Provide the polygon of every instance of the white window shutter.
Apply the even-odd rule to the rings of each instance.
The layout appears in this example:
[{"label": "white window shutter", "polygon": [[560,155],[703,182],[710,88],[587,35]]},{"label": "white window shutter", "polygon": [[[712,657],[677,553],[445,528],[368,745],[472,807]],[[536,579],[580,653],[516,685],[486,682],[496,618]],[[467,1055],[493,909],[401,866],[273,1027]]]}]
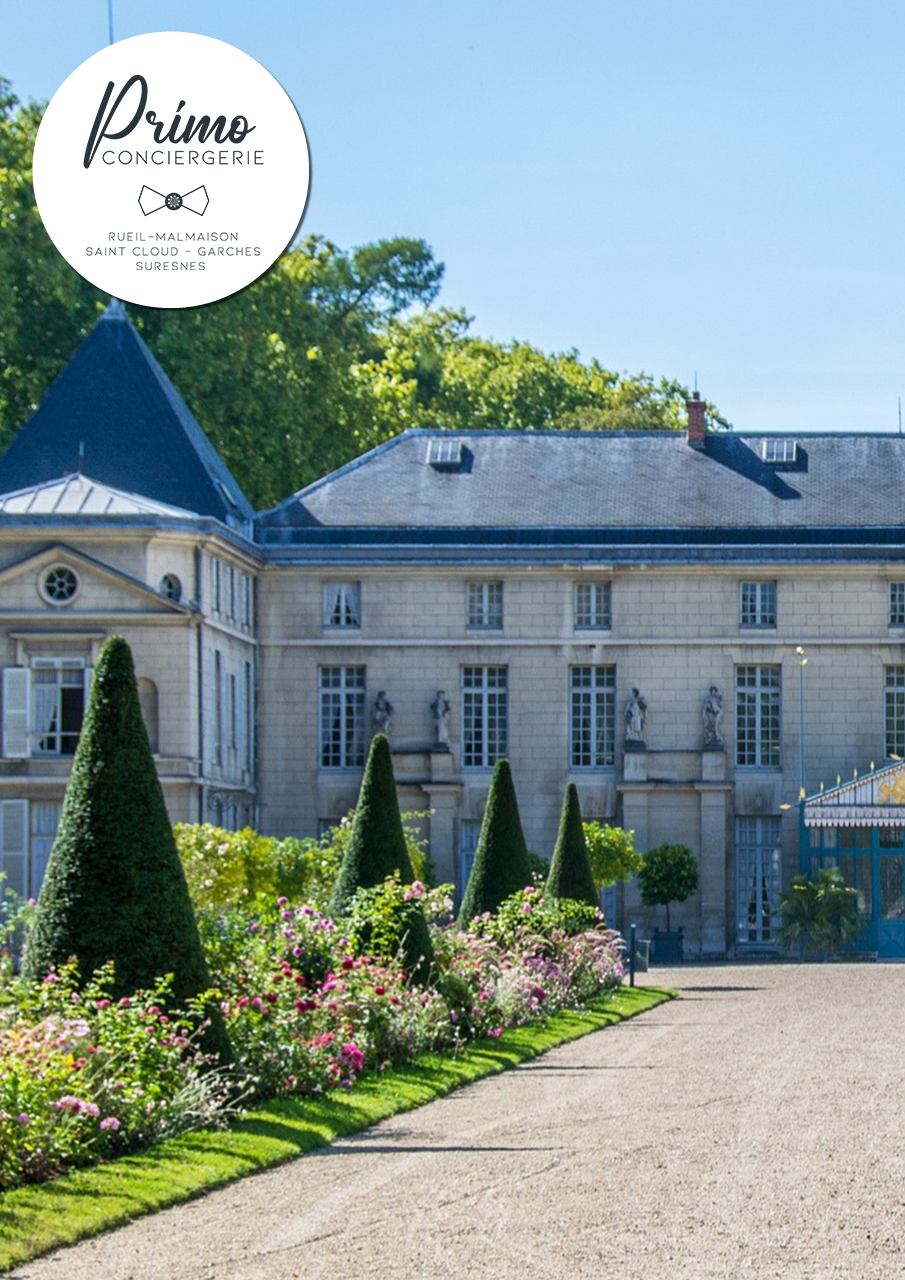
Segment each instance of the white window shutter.
[{"label": "white window shutter", "polygon": [[28,854],[28,801],[23,799],[0,800],[0,872],[6,874],[2,889],[11,890],[22,898],[28,898],[27,858]]},{"label": "white window shutter", "polygon": [[235,677],[237,688],[237,723],[236,728],[239,770],[247,769],[248,746],[247,741],[247,719],[248,715],[247,700],[247,691],[245,681]]},{"label": "white window shutter", "polygon": [[24,667],[3,668],[3,704],[2,708],[3,728],[2,740],[3,756],[7,758],[26,758],[30,755],[28,731],[29,727],[30,671]]},{"label": "white window shutter", "polygon": [[86,709],[93,679],[94,669],[91,665],[84,668],[84,705]]}]

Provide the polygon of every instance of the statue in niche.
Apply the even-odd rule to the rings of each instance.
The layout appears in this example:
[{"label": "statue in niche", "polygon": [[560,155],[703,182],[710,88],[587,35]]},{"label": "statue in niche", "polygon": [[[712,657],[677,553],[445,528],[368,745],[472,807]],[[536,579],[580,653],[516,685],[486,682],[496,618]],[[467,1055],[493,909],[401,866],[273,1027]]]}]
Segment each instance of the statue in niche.
[{"label": "statue in niche", "polygon": [[724,740],[720,730],[720,722],[723,715],[723,697],[717,686],[712,685],[707,696],[704,700],[702,709],[703,727],[703,747],[718,748],[724,747]]},{"label": "statue in niche", "polygon": [[638,688],[633,686],[631,696],[624,711],[625,729],[625,743],[644,743],[644,730],[646,719],[647,703],[645,698]]},{"label": "statue in niche", "polygon": [[389,701],[385,690],[380,690],[375,701],[372,716],[375,733],[379,733],[389,736],[393,713],[393,708]]},{"label": "statue in niche", "polygon": [[430,705],[435,727],[435,741],[438,746],[449,747],[449,732],[448,719],[451,708],[451,704],[444,690],[438,689],[434,700]]}]

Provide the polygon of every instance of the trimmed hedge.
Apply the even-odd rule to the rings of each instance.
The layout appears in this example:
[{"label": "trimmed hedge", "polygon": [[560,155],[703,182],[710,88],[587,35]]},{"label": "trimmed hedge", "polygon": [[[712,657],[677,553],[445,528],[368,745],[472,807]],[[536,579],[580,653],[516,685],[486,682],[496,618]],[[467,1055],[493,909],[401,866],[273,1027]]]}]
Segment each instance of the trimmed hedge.
[{"label": "trimmed hedge", "polygon": [[[83,982],[110,960],[115,968],[114,996],[152,988],[161,977],[172,973],[172,1000],[179,1007],[208,988],[210,980],[185,880],[142,717],[130,648],[122,637],[110,637],[101,650],[64,801],[62,817],[39,898],[24,964],[24,978],[36,983],[75,956]],[[205,1046],[226,1061],[229,1057],[228,1039],[218,1010],[211,1010],[212,1024]]]},{"label": "trimmed hedge", "polygon": [[497,762],[493,773],[474,862],[458,915],[459,925],[465,925],[476,916],[488,911],[493,913],[506,898],[531,884],[531,871],[527,849],[522,829],[509,761],[504,759]]},{"label": "trimmed hedge", "polygon": [[359,889],[378,886],[391,876],[397,876],[403,884],[410,884],[414,877],[400,815],[389,743],[385,735],[379,734],[373,738],[354,815],[351,835],[330,900],[328,913],[335,918],[348,915],[354,895]]},{"label": "trimmed hedge", "polygon": [[565,898],[583,902],[592,907],[601,905],[593,877],[585,838],[577,789],[574,783],[568,783],[565,793],[558,832],[545,889],[546,895],[555,898]]}]

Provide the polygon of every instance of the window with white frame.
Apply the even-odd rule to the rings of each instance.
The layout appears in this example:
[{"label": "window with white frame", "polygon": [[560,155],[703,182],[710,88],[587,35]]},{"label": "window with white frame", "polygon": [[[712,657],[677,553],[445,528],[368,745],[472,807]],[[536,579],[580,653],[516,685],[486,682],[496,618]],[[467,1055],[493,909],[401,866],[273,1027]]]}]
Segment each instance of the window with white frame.
[{"label": "window with white frame", "polygon": [[81,732],[91,673],[82,658],[33,658],[28,667],[12,667],[3,669],[3,755],[8,758],[50,757],[69,757],[73,755]]},{"label": "window with white frame", "polygon": [[889,586],[888,603],[888,618],[890,626],[905,626],[905,582],[890,582]]},{"label": "window with white frame", "polygon": [[885,733],[886,755],[905,757],[905,666],[897,665],[885,667]]},{"label": "window with white frame", "polygon": [[462,819],[460,823],[460,878],[461,891],[464,893],[471,873],[480,836],[482,824],[480,820]]},{"label": "window with white frame", "polygon": [[737,942],[741,944],[773,944],[776,940],[776,930],[780,922],[778,902],[782,877],[781,826],[778,816],[763,817],[737,817],[736,822],[736,866]]},{"label": "window with white frame", "polygon": [[574,596],[574,624],[576,629],[609,629],[611,625],[611,584],[607,582],[575,583]]},{"label": "window with white frame", "polygon": [[777,624],[777,585],[775,581],[742,582],[740,594],[740,625],[744,628],[775,628]]},{"label": "window with white frame", "polygon": [[489,768],[507,754],[508,720],[508,675],[506,666],[465,666],[462,675],[462,763],[465,768]]},{"label": "window with white frame", "polygon": [[351,583],[329,583],[323,585],[323,624],[325,628],[338,629],[355,629],[361,626],[361,596],[360,583]]},{"label": "window with white frame", "polygon": [[25,799],[0,800],[0,875],[4,876],[0,893],[8,889],[23,899],[36,898],[43,882],[50,854],[58,829],[62,808],[61,802],[38,802]]},{"label": "window with white frame", "polygon": [[736,764],[741,767],[779,767],[781,731],[781,666],[771,665],[741,665],[736,668]]},{"label": "window with white frame", "polygon": [[469,582],[466,588],[466,622],[469,629],[497,630],[503,628],[503,583],[499,581],[491,582]]},{"label": "window with white frame", "polygon": [[365,763],[365,686],[366,668],[362,666],[344,667],[322,667],[319,671],[319,760],[322,768],[361,768]]},{"label": "window with white frame", "polygon": [[797,445],[794,440],[781,438],[769,438],[764,441],[763,448],[763,457],[765,462],[769,464],[794,464],[797,460]]},{"label": "window with white frame", "polygon": [[615,665],[602,666],[578,666],[570,668],[570,764],[572,768],[596,768],[613,766],[615,761]]}]

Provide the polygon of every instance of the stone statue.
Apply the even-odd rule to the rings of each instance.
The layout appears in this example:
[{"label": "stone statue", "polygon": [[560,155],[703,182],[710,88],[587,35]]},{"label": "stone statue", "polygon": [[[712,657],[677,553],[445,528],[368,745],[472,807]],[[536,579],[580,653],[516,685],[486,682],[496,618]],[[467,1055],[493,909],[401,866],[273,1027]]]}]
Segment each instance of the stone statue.
[{"label": "stone statue", "polygon": [[450,702],[444,690],[438,689],[434,700],[429,706],[434,720],[436,745],[449,747],[449,736],[448,719],[451,708]]},{"label": "stone statue", "polygon": [[393,708],[389,701],[385,690],[380,690],[377,695],[372,714],[372,719],[376,733],[380,733],[389,736],[393,713]]},{"label": "stone statue", "polygon": [[712,685],[702,707],[703,727],[703,747],[721,747],[725,744],[720,730],[720,723],[723,713],[723,697],[717,686]]},{"label": "stone statue", "polygon": [[647,706],[646,700],[638,688],[633,687],[631,697],[626,706],[624,715],[625,725],[625,743],[643,743],[645,722]]}]

